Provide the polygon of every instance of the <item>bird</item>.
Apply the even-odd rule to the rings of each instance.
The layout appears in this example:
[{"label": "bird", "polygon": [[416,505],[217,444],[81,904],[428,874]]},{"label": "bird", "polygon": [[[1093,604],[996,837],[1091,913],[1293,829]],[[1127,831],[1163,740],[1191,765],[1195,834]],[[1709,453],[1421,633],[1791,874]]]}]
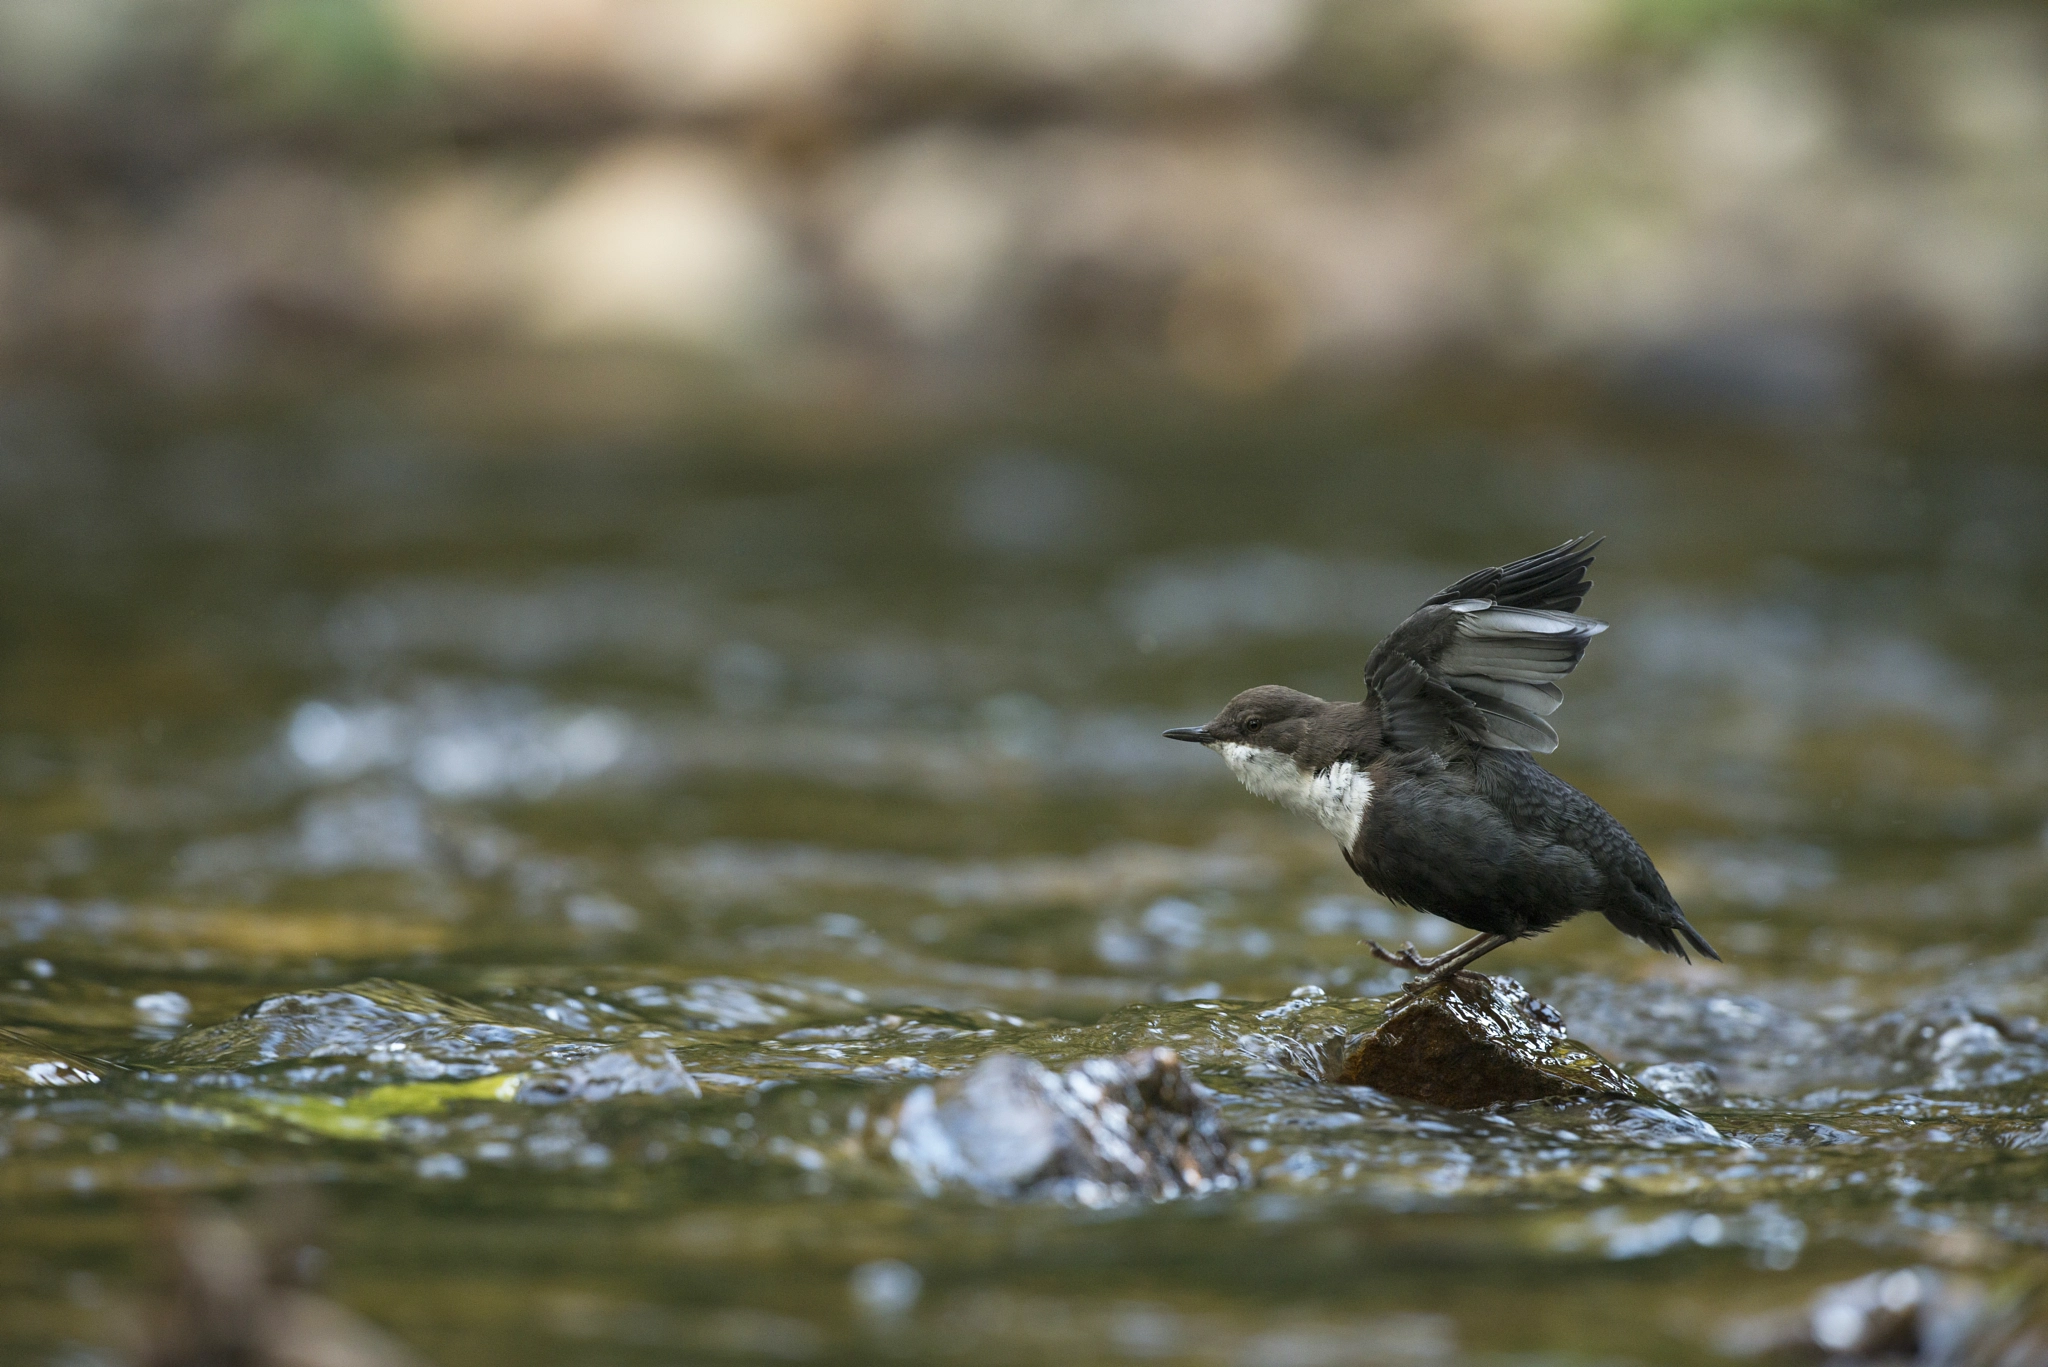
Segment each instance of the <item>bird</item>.
[{"label": "bird", "polygon": [[1364,664],[1364,699],[1334,702],[1277,684],[1240,692],[1206,725],[1169,729],[1163,735],[1217,751],[1247,791],[1315,820],[1336,837],[1350,869],[1378,895],[1476,932],[1472,937],[1433,957],[1368,942],[1374,957],[1414,973],[1403,992],[1414,993],[1459,974],[1487,954],[1588,911],[1599,911],[1620,932],[1690,962],[1689,949],[1717,962],[1721,957],[1693,927],[1640,843],[1606,809],[1534,760],[1559,743],[1549,719],[1564,699],[1560,686],[1607,624],[1577,613],[1592,584],[1585,574],[1604,539],[1587,534],[1509,564],[1475,571],[1430,598],[1376,644]]}]

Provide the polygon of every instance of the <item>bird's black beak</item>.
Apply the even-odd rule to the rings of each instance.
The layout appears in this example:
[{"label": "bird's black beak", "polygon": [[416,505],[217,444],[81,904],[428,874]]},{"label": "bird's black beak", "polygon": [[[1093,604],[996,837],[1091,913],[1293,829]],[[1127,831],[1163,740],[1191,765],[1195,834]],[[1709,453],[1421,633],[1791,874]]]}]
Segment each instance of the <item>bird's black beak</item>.
[{"label": "bird's black beak", "polygon": [[1211,739],[1209,733],[1202,727],[1183,727],[1166,730],[1163,734],[1164,738],[1199,743],[1205,743]]}]

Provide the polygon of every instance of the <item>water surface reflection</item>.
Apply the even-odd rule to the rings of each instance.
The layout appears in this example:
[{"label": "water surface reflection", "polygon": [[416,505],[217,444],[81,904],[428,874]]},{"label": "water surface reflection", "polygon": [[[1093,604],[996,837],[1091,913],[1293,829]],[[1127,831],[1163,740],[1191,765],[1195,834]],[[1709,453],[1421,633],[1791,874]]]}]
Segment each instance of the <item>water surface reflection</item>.
[{"label": "water surface reflection", "polygon": [[[159,1191],[240,1194],[291,1173],[331,1190],[335,1293],[442,1364],[726,1360],[1412,1362],[1548,1351],[1587,1360],[1710,1361],[1723,1319],[1795,1303],[1822,1282],[1918,1262],[1992,1280],[2035,1256],[2048,1177],[2048,942],[2036,925],[2048,891],[2048,467],[2030,411],[1980,394],[1901,404],[1851,430],[1729,430],[1553,403],[1382,404],[1310,395],[1278,408],[872,421],[836,446],[769,419],[590,441],[411,417],[363,397],[274,414],[171,413],[59,392],[10,397],[1,414],[0,1195],[0,1343],[25,1362],[102,1361],[106,1306],[139,1276],[141,1212]],[[1443,940],[1438,925],[1367,896],[1319,835],[1244,797],[1204,755],[1156,739],[1256,678],[1347,695],[1372,636],[1455,576],[1594,527],[1609,534],[1587,610],[1610,622],[1560,714],[1558,769],[1626,817],[1729,963],[1683,967],[1580,923],[1500,956],[1589,1042],[1712,1125],[1670,1128],[1590,1105],[1465,1116],[1303,1081],[1293,1063],[1393,983],[1361,939]],[[1166,1042],[1215,1092],[1257,1180],[1248,1192],[1097,1212],[923,1191],[860,1139],[879,1108],[1002,1049],[1052,1065]]]}]

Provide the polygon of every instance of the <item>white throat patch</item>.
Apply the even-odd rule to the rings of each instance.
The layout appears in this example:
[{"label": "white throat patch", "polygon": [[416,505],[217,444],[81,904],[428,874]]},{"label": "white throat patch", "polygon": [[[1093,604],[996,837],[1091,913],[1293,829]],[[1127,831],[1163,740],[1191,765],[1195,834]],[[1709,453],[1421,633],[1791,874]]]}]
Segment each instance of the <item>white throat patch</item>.
[{"label": "white throat patch", "polygon": [[1355,842],[1371,800],[1373,783],[1363,766],[1342,762],[1318,773],[1304,772],[1288,755],[1231,741],[1213,744],[1248,791],[1318,821],[1348,848]]}]

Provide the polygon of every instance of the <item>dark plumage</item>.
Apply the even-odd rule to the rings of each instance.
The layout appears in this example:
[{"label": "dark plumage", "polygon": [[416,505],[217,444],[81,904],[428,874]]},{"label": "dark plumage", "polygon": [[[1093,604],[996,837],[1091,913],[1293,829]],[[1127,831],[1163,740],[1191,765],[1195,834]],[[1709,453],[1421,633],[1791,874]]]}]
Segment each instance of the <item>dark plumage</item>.
[{"label": "dark plumage", "polygon": [[1575,614],[1591,584],[1585,575],[1599,541],[1581,537],[1509,565],[1475,572],[1428,600],[1372,649],[1365,666],[1366,698],[1336,703],[1270,684],[1242,692],[1207,725],[1165,733],[1220,750],[1249,790],[1317,818],[1339,838],[1348,865],[1377,893],[1480,933],[1433,959],[1371,946],[1376,956],[1421,972],[1417,984],[1449,975],[1501,945],[1547,930],[1582,911],[1598,911],[1623,932],[1666,952],[1720,957],[1688,922],[1646,853],[1612,815],[1529,757],[1554,750],[1558,738],[1548,719],[1562,702],[1561,684],[1605,625]]}]

